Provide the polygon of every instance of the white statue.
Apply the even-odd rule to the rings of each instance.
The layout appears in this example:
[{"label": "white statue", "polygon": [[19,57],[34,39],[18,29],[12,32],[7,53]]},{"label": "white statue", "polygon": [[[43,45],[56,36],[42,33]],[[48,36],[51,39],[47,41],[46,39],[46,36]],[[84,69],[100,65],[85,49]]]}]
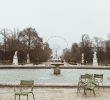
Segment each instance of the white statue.
[{"label": "white statue", "polygon": [[81,63],[84,64],[84,53],[82,53]]},{"label": "white statue", "polygon": [[17,52],[16,50],[15,53],[13,57],[13,63],[14,65],[18,65],[18,61]]},{"label": "white statue", "polygon": [[28,55],[27,53],[27,63],[30,63],[29,53]]},{"label": "white statue", "polygon": [[96,51],[95,50],[93,57],[93,66],[98,66],[97,55]]}]

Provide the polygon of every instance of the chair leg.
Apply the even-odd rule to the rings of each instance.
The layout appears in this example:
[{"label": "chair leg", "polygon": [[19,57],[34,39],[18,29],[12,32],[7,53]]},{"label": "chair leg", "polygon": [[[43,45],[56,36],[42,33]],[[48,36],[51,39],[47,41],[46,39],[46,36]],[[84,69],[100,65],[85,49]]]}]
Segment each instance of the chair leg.
[{"label": "chair leg", "polygon": [[16,100],[16,94],[15,96],[15,100]]},{"label": "chair leg", "polygon": [[28,94],[27,96],[27,100],[28,100]]},{"label": "chair leg", "polygon": [[104,89],[103,82],[102,84],[102,88]]},{"label": "chair leg", "polygon": [[94,88],[93,90],[93,94],[96,95],[95,92]]},{"label": "chair leg", "polygon": [[77,96],[79,92],[79,85],[77,88]]},{"label": "chair leg", "polygon": [[19,96],[19,100],[20,100],[20,94]]},{"label": "chair leg", "polygon": [[78,82],[77,93],[79,92],[80,94],[80,90],[81,86],[80,82]]},{"label": "chair leg", "polygon": [[99,88],[99,81],[98,83],[98,90]]},{"label": "chair leg", "polygon": [[78,97],[79,89],[79,83],[78,81],[77,91],[77,95]]},{"label": "chair leg", "polygon": [[32,91],[33,99],[35,100],[34,93]]},{"label": "chair leg", "polygon": [[87,92],[87,89],[85,87],[84,89],[84,93],[86,96]]},{"label": "chair leg", "polygon": [[78,87],[77,89],[77,97],[78,95]]}]

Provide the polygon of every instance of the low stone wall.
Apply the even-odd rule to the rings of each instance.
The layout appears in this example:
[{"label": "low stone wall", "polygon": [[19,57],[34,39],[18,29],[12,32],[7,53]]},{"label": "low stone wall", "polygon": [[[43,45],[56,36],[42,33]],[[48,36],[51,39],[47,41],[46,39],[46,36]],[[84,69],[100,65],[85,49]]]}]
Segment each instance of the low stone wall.
[{"label": "low stone wall", "polygon": [[[54,66],[44,66],[30,65],[31,66],[23,65],[0,65],[0,69],[51,69],[56,67]],[[63,69],[104,69],[102,70],[106,69],[110,69],[110,66],[97,66],[95,67],[87,65],[81,65],[83,66],[79,65],[74,66],[76,65],[72,66],[61,66],[58,68]]]}]

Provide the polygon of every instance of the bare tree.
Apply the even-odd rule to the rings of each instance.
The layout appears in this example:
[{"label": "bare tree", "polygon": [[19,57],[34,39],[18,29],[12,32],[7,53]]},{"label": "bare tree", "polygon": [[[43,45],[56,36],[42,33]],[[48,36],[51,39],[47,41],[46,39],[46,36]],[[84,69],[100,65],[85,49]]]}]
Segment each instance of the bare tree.
[{"label": "bare tree", "polygon": [[71,60],[71,50],[70,50],[67,48],[63,50],[63,58],[66,62],[70,62]]},{"label": "bare tree", "polygon": [[93,54],[91,45],[92,43],[92,42],[88,35],[87,34],[83,34],[81,40],[82,40],[81,45],[82,50],[81,50],[84,54],[84,64],[88,63],[92,63]]},{"label": "bare tree", "polygon": [[31,52],[30,51],[30,47],[31,48],[35,47],[35,43],[42,42],[42,40],[38,35],[38,34],[35,29],[34,29],[30,27],[30,28],[25,29],[19,33],[19,39],[23,44],[27,45],[27,53]]},{"label": "bare tree", "polygon": [[71,58],[73,61],[74,62],[80,62],[81,61],[80,48],[78,44],[77,43],[73,43],[71,50]]},{"label": "bare tree", "polygon": [[[105,44],[104,42],[101,38],[97,37],[94,37],[94,43],[97,53],[98,63],[101,64],[106,62],[105,58],[106,60],[106,57],[105,54],[106,56],[105,51],[105,46],[106,42]],[[107,45],[106,44],[106,46],[107,46]]]},{"label": "bare tree", "polygon": [[11,31],[7,29],[2,29],[0,32],[1,38],[2,36],[2,41],[1,41],[3,45],[2,47],[4,47],[2,49],[4,53],[3,58],[4,62],[6,60],[6,56],[7,46],[7,40],[10,34],[12,34],[12,31]]}]

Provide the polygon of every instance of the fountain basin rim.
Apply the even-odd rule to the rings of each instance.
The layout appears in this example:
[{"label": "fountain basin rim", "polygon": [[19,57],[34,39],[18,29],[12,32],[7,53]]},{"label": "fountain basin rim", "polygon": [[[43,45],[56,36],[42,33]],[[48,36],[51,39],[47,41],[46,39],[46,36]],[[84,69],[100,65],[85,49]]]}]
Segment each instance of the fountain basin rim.
[{"label": "fountain basin rim", "polygon": [[[73,83],[35,83],[34,87],[77,87],[78,85],[79,84]],[[4,83],[0,83],[0,87],[19,87],[21,85],[13,83],[8,84]],[[102,86],[106,87],[110,87],[110,83],[104,83],[104,85]],[[101,85],[100,87],[102,87]]]},{"label": "fountain basin rim", "polygon": [[[43,66],[33,65],[29,66],[23,65],[0,65],[0,69],[52,69],[56,67],[54,66]],[[110,66],[96,66],[92,67],[94,66],[85,65],[81,66],[75,65],[71,66],[59,66],[60,69],[104,69],[102,70],[106,69],[110,69]]]}]

